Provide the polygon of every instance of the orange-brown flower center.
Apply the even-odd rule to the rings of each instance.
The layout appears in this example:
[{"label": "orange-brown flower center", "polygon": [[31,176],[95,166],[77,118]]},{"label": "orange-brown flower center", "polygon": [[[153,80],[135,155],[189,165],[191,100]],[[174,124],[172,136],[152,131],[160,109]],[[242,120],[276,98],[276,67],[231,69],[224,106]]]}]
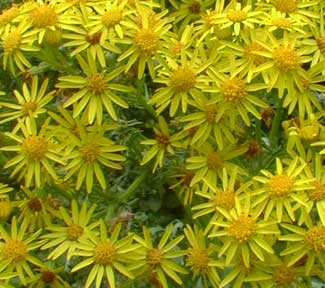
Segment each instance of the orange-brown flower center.
[{"label": "orange-brown flower center", "polygon": [[107,242],[103,243],[99,243],[95,248],[93,252],[93,254],[94,262],[98,264],[110,265],[115,260],[117,253],[115,247],[110,242]]},{"label": "orange-brown flower center", "polygon": [[248,241],[255,233],[256,231],[256,223],[254,219],[248,216],[242,215],[238,217],[238,219],[232,221],[229,226],[229,235],[233,237],[239,241],[240,243]]},{"label": "orange-brown flower center", "polygon": [[27,254],[27,250],[26,246],[22,241],[14,239],[8,239],[4,244],[2,250],[2,255],[3,259],[12,259],[12,261],[16,263],[21,261],[25,259]]}]

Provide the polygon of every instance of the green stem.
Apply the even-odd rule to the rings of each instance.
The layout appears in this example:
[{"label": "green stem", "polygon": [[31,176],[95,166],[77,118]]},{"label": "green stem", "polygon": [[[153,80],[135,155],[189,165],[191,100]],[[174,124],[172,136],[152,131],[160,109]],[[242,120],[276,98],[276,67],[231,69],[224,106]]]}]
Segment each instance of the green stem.
[{"label": "green stem", "polygon": [[279,102],[276,111],[275,115],[273,119],[272,124],[270,135],[271,146],[274,148],[277,146],[279,137],[279,132],[282,118],[283,112],[283,105],[284,97],[282,97]]},{"label": "green stem", "polygon": [[134,194],[136,190],[143,181],[147,175],[148,174],[148,170],[146,169],[144,170],[143,170],[131,184],[125,192],[121,194],[118,198],[118,202],[120,203],[125,201],[126,199],[131,198]]},{"label": "green stem", "polygon": [[144,80],[138,80],[137,83],[137,92],[138,90],[137,96],[140,103],[149,114],[154,120],[157,120],[157,118],[155,110],[150,104],[148,104],[149,95],[147,86]]}]

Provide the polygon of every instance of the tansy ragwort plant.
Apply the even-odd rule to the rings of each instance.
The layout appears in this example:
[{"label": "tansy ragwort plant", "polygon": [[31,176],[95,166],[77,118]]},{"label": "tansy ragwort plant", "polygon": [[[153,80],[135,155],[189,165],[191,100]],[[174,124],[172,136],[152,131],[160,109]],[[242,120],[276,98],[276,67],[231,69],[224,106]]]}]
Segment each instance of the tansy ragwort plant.
[{"label": "tansy ragwort plant", "polygon": [[0,3],[0,176],[0,287],[206,287],[316,287],[325,282],[325,117],[325,62],[324,1],[290,0],[180,0],[108,0],[41,0],[15,1],[7,0]]}]

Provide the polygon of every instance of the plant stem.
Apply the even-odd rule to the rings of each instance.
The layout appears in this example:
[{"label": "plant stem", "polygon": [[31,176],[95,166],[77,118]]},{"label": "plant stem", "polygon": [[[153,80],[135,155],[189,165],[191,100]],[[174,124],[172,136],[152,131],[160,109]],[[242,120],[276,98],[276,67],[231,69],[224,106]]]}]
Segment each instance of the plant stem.
[{"label": "plant stem", "polygon": [[143,170],[131,184],[125,192],[121,194],[118,198],[118,201],[119,203],[123,202],[127,199],[134,195],[134,194],[136,190],[143,181],[147,175],[148,174],[148,170],[146,169],[144,170]]}]

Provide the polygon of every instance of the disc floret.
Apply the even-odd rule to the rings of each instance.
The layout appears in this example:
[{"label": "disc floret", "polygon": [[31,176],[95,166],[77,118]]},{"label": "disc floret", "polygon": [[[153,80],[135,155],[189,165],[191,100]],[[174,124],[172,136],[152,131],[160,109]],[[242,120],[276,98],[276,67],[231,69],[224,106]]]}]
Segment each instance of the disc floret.
[{"label": "disc floret", "polygon": [[256,222],[252,217],[244,215],[242,215],[237,218],[231,222],[229,226],[229,235],[233,237],[239,241],[241,243],[246,242],[255,234],[256,230]]},{"label": "disc floret", "polygon": [[289,176],[279,174],[281,175],[276,175],[271,177],[268,182],[268,192],[271,198],[272,197],[284,197],[291,193],[293,190],[293,186],[294,182]]}]

